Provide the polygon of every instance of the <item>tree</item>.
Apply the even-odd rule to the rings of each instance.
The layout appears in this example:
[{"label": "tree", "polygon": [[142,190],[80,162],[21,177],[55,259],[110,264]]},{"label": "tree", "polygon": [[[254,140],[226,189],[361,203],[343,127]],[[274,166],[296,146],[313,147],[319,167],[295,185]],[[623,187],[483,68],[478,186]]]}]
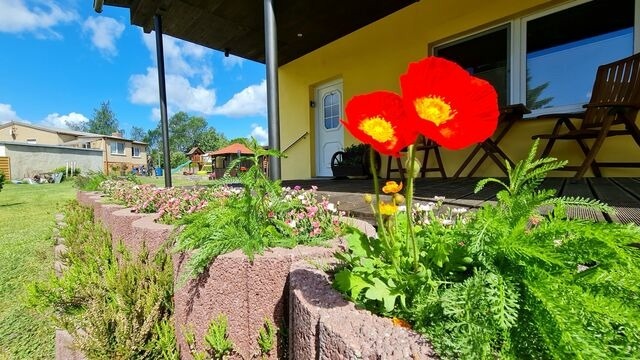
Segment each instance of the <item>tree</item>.
[{"label": "tree", "polygon": [[[169,122],[169,147],[171,155],[171,165],[176,166],[185,161],[184,153],[188,152],[191,148],[197,146],[206,151],[216,150],[228,144],[228,141],[224,135],[208,125],[207,121],[203,117],[195,116],[191,116],[184,112],[179,112],[170,117]],[[157,128],[148,131],[144,141],[148,143],[154,160],[163,158],[163,146],[161,133],[161,124],[158,124]],[[181,157],[177,153],[183,154]]]},{"label": "tree", "polygon": [[555,97],[548,97],[539,99],[545,89],[549,86],[550,82],[546,82],[540,85],[531,88],[530,83],[532,79],[529,68],[527,68],[526,75],[526,106],[532,110],[542,108],[549,104]]},{"label": "tree", "polygon": [[109,101],[105,101],[101,103],[100,108],[94,110],[93,117],[85,123],[74,124],[74,123],[67,122],[67,126],[74,130],[105,135],[111,135],[116,132],[119,133],[124,134],[124,130],[120,129],[115,113],[111,110]]},{"label": "tree", "polygon": [[139,141],[144,142],[144,140],[147,135],[147,134],[143,128],[135,126],[132,126],[129,138],[135,141]]},{"label": "tree", "polygon": [[219,149],[229,144],[230,143],[223,134],[218,132],[213,128],[210,127],[204,132],[200,134],[196,138],[196,146],[200,147],[203,151],[214,151]]}]

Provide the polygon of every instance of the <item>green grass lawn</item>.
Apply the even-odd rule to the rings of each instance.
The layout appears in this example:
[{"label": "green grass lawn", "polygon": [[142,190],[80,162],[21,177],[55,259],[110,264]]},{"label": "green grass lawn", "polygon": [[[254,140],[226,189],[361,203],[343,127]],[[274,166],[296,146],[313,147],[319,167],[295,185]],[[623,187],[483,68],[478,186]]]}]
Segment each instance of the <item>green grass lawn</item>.
[{"label": "green grass lawn", "polygon": [[54,359],[54,328],[49,318],[27,307],[25,299],[25,286],[30,282],[48,277],[52,270],[53,260],[53,248],[52,231],[55,221],[54,216],[62,205],[75,197],[75,191],[70,181],[59,184],[23,185],[6,184],[0,193],[0,359]]},{"label": "green grass lawn", "polygon": [[[237,183],[239,180],[236,178],[228,178],[213,180],[208,179],[207,175],[192,175],[172,174],[172,186],[192,186],[196,185],[203,186],[208,186],[219,185],[227,183]],[[151,184],[155,185],[159,187],[164,187],[164,176],[157,177],[153,176],[137,176],[143,184]]]}]

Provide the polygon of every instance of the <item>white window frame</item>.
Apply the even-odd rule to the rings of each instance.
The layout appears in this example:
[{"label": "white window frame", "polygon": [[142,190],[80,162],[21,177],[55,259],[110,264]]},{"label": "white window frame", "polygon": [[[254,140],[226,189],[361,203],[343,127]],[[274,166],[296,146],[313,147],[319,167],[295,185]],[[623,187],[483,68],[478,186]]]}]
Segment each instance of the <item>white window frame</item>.
[{"label": "white window frame", "polygon": [[[132,146],[132,157],[136,158],[140,158],[141,156],[141,151],[140,147],[136,146]],[[138,154],[136,156],[136,149]]]},{"label": "white window frame", "polygon": [[[118,155],[122,156],[126,155],[126,146],[125,142],[119,141],[111,141],[110,144],[110,151],[111,155]],[[118,145],[121,144],[122,144],[122,152],[119,152],[118,149]],[[115,145],[115,153],[114,150],[114,143]]]},{"label": "white window frame", "polygon": [[[436,48],[453,44],[470,39],[481,34],[507,26],[509,37],[509,62],[510,70],[508,94],[510,104],[524,103],[526,98],[526,32],[527,22],[547,15],[589,2],[590,0],[575,0],[560,5],[541,10],[531,14],[500,23],[495,24],[441,43],[436,43],[431,46],[431,51],[434,52]],[[633,44],[633,53],[640,52],[640,0],[635,0],[634,7]],[[583,110],[581,106],[573,105],[568,105],[534,110],[531,114],[524,117],[533,117],[547,113],[570,112],[577,112]]]}]

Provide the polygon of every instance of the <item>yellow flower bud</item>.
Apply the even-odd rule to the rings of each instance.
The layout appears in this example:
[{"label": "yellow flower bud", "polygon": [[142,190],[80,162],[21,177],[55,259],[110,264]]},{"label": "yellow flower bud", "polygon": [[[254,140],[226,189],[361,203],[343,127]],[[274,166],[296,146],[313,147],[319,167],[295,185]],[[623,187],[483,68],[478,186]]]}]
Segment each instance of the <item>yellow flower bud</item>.
[{"label": "yellow flower bud", "polygon": [[366,203],[369,204],[372,202],[372,198],[371,194],[364,194],[363,198]]},{"label": "yellow flower bud", "polygon": [[401,194],[397,193],[393,195],[393,200],[396,205],[402,205],[405,201],[405,197]]}]

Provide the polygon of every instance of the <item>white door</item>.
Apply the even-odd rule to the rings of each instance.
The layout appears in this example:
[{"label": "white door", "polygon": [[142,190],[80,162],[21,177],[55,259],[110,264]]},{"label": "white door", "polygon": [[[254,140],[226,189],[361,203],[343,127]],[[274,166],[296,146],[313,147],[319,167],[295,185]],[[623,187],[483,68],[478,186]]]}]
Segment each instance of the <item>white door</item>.
[{"label": "white door", "polygon": [[344,134],[343,125],[339,122],[342,117],[343,102],[342,81],[333,81],[333,82],[321,85],[316,90],[315,142],[316,144],[316,176],[332,176],[331,165],[331,159],[334,153],[343,149]]}]

